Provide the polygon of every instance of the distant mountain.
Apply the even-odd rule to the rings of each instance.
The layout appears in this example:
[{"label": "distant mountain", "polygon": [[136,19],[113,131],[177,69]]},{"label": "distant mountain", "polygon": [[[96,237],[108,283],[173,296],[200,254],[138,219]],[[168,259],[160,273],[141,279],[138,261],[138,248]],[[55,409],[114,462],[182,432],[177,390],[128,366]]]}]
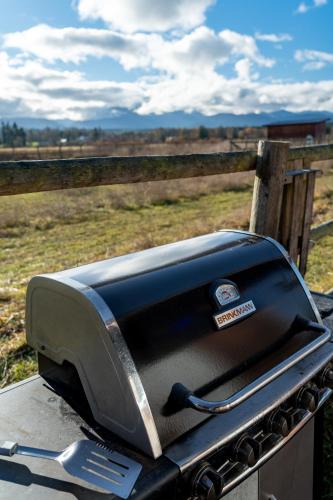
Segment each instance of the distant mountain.
[{"label": "distant mountain", "polygon": [[121,108],[111,109],[108,115],[103,118],[92,120],[81,121],[61,120],[53,120],[24,117],[10,118],[2,117],[0,121],[16,122],[21,127],[34,129],[55,128],[66,128],[73,127],[89,129],[95,128],[101,128],[105,130],[123,131],[130,130],[146,130],[158,128],[194,128],[199,126],[214,127],[232,127],[255,126],[262,126],[273,122],[321,119],[327,119],[333,121],[333,113],[329,112],[317,112],[311,111],[299,113],[293,113],[283,110],[270,113],[256,113],[236,115],[234,114],[219,114],[211,116],[207,116],[197,112],[191,113],[186,113],[181,111],[162,114],[139,115],[133,111]]}]

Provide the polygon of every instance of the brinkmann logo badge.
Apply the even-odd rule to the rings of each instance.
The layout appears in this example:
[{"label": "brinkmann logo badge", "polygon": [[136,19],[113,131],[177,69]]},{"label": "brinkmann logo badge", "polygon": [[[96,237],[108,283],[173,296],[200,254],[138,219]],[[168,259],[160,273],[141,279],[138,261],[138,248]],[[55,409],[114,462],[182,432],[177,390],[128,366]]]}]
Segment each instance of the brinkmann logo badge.
[{"label": "brinkmann logo badge", "polygon": [[252,300],[249,301],[238,306],[218,314],[213,317],[219,330],[223,328],[229,324],[234,322],[238,320],[243,317],[247,316],[255,312],[256,309]]}]

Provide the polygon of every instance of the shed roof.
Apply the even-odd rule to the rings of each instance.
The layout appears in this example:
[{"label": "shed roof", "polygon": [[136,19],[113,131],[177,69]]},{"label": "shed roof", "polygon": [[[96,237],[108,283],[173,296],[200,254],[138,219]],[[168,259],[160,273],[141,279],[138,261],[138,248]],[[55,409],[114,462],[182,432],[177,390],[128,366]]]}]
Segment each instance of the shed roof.
[{"label": "shed roof", "polygon": [[328,119],[330,118],[319,118],[315,119],[309,119],[291,120],[271,122],[267,124],[263,125],[268,127],[275,126],[284,126],[284,125],[288,126],[310,124],[315,124],[324,123],[330,120]]}]

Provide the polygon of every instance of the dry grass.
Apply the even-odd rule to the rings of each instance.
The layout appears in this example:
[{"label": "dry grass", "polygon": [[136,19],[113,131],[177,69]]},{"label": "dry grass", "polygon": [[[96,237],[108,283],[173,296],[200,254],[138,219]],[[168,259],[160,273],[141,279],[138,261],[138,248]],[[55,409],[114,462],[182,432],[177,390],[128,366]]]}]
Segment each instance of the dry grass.
[{"label": "dry grass", "polygon": [[203,141],[197,140],[184,142],[164,143],[165,142],[148,144],[144,142],[134,141],[114,142],[77,146],[57,146],[35,147],[5,148],[0,148],[0,161],[10,161],[26,159],[45,159],[58,158],[81,157],[104,156],[128,156],[151,155],[168,155],[185,154],[205,152],[205,153],[222,152],[230,151],[231,147],[229,140],[208,139]]}]

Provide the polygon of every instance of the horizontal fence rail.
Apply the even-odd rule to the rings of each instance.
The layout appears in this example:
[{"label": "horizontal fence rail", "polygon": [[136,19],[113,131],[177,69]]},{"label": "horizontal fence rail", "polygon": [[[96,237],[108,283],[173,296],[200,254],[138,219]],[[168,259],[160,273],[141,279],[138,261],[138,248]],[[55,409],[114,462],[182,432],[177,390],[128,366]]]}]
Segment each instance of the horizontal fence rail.
[{"label": "horizontal fence rail", "polygon": [[310,162],[330,160],[333,159],[333,144],[329,144],[325,145],[318,145],[299,147],[289,148],[289,155],[288,160],[298,160],[303,159],[306,163]]},{"label": "horizontal fence rail", "polygon": [[156,181],[223,174],[256,170],[256,151],[251,151],[241,152],[215,153],[163,156],[109,157],[93,157],[77,159],[20,161],[0,162],[0,195],[11,195],[35,192],[118,184],[135,183],[149,181]]},{"label": "horizontal fence rail", "polygon": [[[256,170],[257,155],[256,151],[240,151],[236,152],[174,155],[166,156],[106,157],[73,158],[69,159],[55,160],[9,161],[0,162],[0,195],[12,195],[35,192],[118,184],[123,184],[150,181],[156,181],[251,171]],[[304,159],[308,162],[327,160],[333,158],[333,145],[298,147],[289,149],[288,160]]]},{"label": "horizontal fence rail", "polygon": [[315,241],[317,241],[326,236],[333,235],[333,220],[330,220],[312,228],[310,232],[310,238]]},{"label": "horizontal fence rail", "polygon": [[[256,171],[256,175],[250,229],[261,234],[266,234],[278,238],[279,225],[277,216],[282,200],[283,185],[292,182],[300,185],[301,179],[296,179],[296,175],[316,170],[306,170],[313,162],[333,160],[333,144],[289,148],[289,142],[259,141],[258,151],[241,151],[221,153],[209,153],[169,155],[123,156],[93,157],[46,160],[0,161],[0,195],[13,195],[37,192],[120,184],[181,179],[231,173]],[[333,220],[324,223],[310,230],[312,208],[311,206],[306,240],[318,240],[333,233]],[[294,204],[297,209],[298,198],[294,199]]]}]

